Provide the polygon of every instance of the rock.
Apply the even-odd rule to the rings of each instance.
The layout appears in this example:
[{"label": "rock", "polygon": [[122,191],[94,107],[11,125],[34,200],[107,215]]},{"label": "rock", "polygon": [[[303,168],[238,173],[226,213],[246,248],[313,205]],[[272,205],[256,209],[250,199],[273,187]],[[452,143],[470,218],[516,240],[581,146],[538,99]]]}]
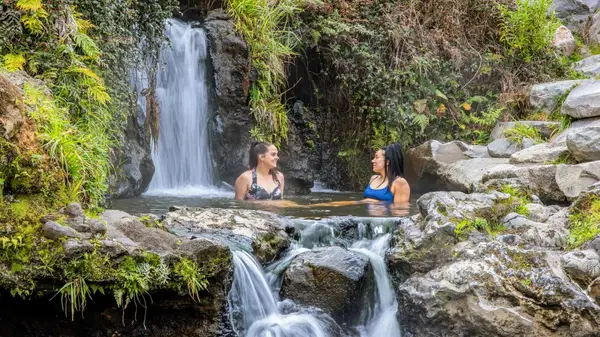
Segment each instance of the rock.
[{"label": "rock", "polygon": [[549,210],[543,205],[532,203],[525,205],[526,208],[528,213],[528,218],[535,222],[542,223],[546,222],[549,218],[550,214]]},{"label": "rock", "polygon": [[488,151],[487,146],[483,145],[469,145],[467,150],[462,153],[470,158],[488,158],[490,157]]},{"label": "rock", "polygon": [[16,134],[19,128],[23,123],[24,119],[23,118],[24,105],[21,103],[23,99],[21,90],[2,74],[0,74],[0,136],[4,137],[7,140],[12,139]]},{"label": "rock", "polygon": [[107,231],[107,227],[104,222],[101,221],[96,219],[92,219],[88,221],[88,225],[91,233],[95,235],[104,235]]},{"label": "rock", "polygon": [[69,216],[74,217],[84,217],[85,215],[83,210],[80,204],[78,203],[70,203],[66,208],[66,212]]},{"label": "rock", "polygon": [[491,158],[508,158],[514,153],[520,150],[520,146],[516,141],[505,138],[500,138],[493,141],[492,143],[488,144],[488,152]]},{"label": "rock", "polygon": [[100,241],[100,245],[99,249],[101,253],[110,256],[111,258],[115,258],[132,252],[138,247],[137,243],[135,246],[129,246],[127,247],[116,240],[106,239]]},{"label": "rock", "polygon": [[88,241],[80,241],[73,239],[69,239],[63,244],[63,248],[67,258],[71,259],[75,255],[85,253],[90,253],[94,251],[94,246]]},{"label": "rock", "polygon": [[448,164],[463,160],[469,159],[470,157],[464,154],[465,148],[462,142],[450,142],[445,144],[435,140],[431,140],[424,143],[414,148],[408,150],[406,154],[405,177],[411,186],[411,190],[422,192],[427,191],[444,189],[443,182],[439,182],[438,170]]},{"label": "rock", "polygon": [[563,19],[567,19],[573,16],[577,16],[588,15],[594,11],[597,7],[597,1],[593,0],[554,0],[551,5],[550,10],[554,12],[557,18]]},{"label": "rock", "polygon": [[576,120],[572,121],[568,128],[567,128],[555,136],[551,139],[550,146],[566,146],[566,140],[569,134],[573,132],[577,132],[580,128],[594,126],[600,126],[600,117],[596,118],[591,118]]},{"label": "rock", "polygon": [[373,286],[373,276],[368,259],[359,254],[344,249],[340,247],[326,247],[303,253],[296,256],[284,274],[283,285],[281,290],[282,298],[288,298],[299,304],[316,306],[329,313],[339,322],[356,322],[361,312],[355,309],[365,307],[368,299],[362,294],[369,294],[364,290]]},{"label": "rock", "polygon": [[[461,336],[467,331],[479,336],[530,336],[561,335],[594,336],[600,321],[600,309],[580,288],[563,275],[555,254],[551,252],[521,249],[496,242],[483,243],[466,250],[451,263],[443,264],[425,274],[414,273],[406,282],[396,283],[399,308],[399,316],[403,317],[404,333],[420,336]],[[557,320],[556,317],[570,317],[565,320]]]},{"label": "rock", "polygon": [[65,226],[63,226],[56,222],[52,221],[47,221],[42,228],[42,232],[44,236],[52,240],[57,240],[64,237],[76,238],[80,238],[81,236],[75,229]]},{"label": "rock", "polygon": [[600,81],[592,80],[585,80],[578,86],[571,91],[565,100],[562,106],[561,113],[562,114],[568,115],[576,119],[595,117],[600,116]]},{"label": "rock", "polygon": [[85,219],[83,216],[78,216],[73,218],[67,219],[66,218],[65,223],[72,228],[81,233],[89,233],[90,229],[88,224],[84,223]]},{"label": "rock", "polygon": [[576,41],[571,32],[566,26],[561,26],[556,29],[555,35],[553,41],[554,46],[560,54],[566,56],[570,56],[575,50],[577,46]]},{"label": "rock", "polygon": [[600,277],[596,279],[588,286],[587,290],[589,294],[596,302],[596,303],[600,304]]},{"label": "rock", "polygon": [[264,263],[271,261],[277,257],[281,251],[289,246],[290,242],[288,237],[284,230],[285,224],[283,219],[274,214],[268,212],[237,209],[193,208],[183,208],[166,214],[162,224],[171,231],[188,235],[211,234],[227,237],[244,245],[251,246],[257,259]]},{"label": "rock", "polygon": [[438,172],[439,177],[436,178],[444,188],[442,190],[458,191],[465,192],[473,192],[478,190],[478,187],[482,182],[484,176],[496,170],[513,170],[514,166],[510,164],[508,159],[504,158],[477,158],[474,159],[458,161],[440,168]]},{"label": "rock", "polygon": [[[177,248],[179,238],[172,234],[160,229],[152,228],[147,227],[136,218],[132,217],[118,219],[107,226],[112,227],[119,231],[136,244],[147,250],[155,252],[168,252]],[[110,237],[110,230],[108,230],[109,235]]]},{"label": "rock", "polygon": [[145,112],[139,105],[137,111],[128,114],[127,122],[123,136],[119,143],[120,145],[110,157],[116,172],[109,177],[109,193],[112,198],[124,198],[137,196],[145,192],[153,176],[155,169],[151,155],[149,132],[144,132]]},{"label": "rock", "polygon": [[[577,83],[569,83],[572,82],[581,82],[579,81],[565,81],[563,82],[546,83],[536,85],[532,88],[530,100],[532,105],[536,104],[541,108],[548,106],[553,106],[555,103],[566,91]],[[494,140],[504,137],[504,131],[515,127],[517,123],[522,124],[536,128],[544,138],[549,138],[555,130],[559,127],[560,123],[555,122],[535,121],[520,121],[516,122],[501,122],[497,124],[492,131],[490,137],[493,141]]]},{"label": "rock", "polygon": [[493,158],[509,158],[513,154],[525,148],[535,145],[535,142],[532,140],[527,138],[523,139],[521,145],[517,141],[504,138],[498,138],[491,143],[487,145],[489,155]]},{"label": "rock", "polygon": [[600,75],[600,55],[593,55],[582,60],[574,63],[572,65],[573,70],[580,72],[589,77],[595,77]]},{"label": "rock", "polygon": [[595,250],[589,249],[587,250],[570,252],[562,256],[562,259],[564,264],[564,268],[568,275],[576,281],[581,284],[582,287],[586,288],[595,278],[600,277],[600,258],[598,254]]},{"label": "rock", "polygon": [[214,109],[215,113],[209,124],[211,132],[211,155],[216,165],[215,171],[219,172],[221,180],[233,185],[237,176],[248,168],[248,148],[251,143],[250,130],[254,122],[247,103],[250,85],[251,65],[249,50],[247,45],[237,32],[233,23],[226,19],[228,15],[221,9],[209,12],[204,24],[210,44],[209,48],[214,74],[216,102]]},{"label": "rock", "polygon": [[521,243],[525,243],[529,247],[562,248],[566,247],[568,231],[565,226],[566,223],[560,225],[550,226],[543,223],[530,220],[519,214],[511,213],[507,215],[502,221],[506,229],[504,233],[519,235]]},{"label": "rock", "polygon": [[567,137],[567,146],[571,154],[577,161],[582,162],[600,160],[600,126],[590,126],[586,127],[580,128],[575,132],[570,133]]},{"label": "rock", "polygon": [[588,32],[591,42],[596,44],[600,44],[600,12],[594,15],[592,20],[592,24],[590,27]]},{"label": "rock", "polygon": [[100,216],[100,220],[105,222],[109,224],[117,220],[121,219],[125,217],[130,217],[131,215],[130,214],[123,211],[118,210],[106,209]]},{"label": "rock", "polygon": [[552,146],[547,143],[541,143],[516,152],[511,155],[509,161],[510,164],[538,163],[542,164],[554,162],[563,156],[567,155],[569,152],[567,146]]},{"label": "rock", "polygon": [[525,187],[543,200],[557,201],[561,202],[575,199],[590,186],[600,180],[600,162],[596,161],[595,162],[585,163],[574,165],[537,165],[521,167],[514,166],[502,167],[498,167],[484,174],[481,180],[484,186],[492,184],[497,184],[499,180],[507,182],[513,179],[517,180],[518,185]]}]

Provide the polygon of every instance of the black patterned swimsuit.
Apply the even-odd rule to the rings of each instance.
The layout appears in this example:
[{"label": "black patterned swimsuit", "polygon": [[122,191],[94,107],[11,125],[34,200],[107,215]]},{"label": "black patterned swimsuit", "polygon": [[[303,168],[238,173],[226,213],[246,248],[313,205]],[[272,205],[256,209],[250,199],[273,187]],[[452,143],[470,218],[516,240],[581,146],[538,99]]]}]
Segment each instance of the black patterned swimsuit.
[{"label": "black patterned swimsuit", "polygon": [[277,185],[271,193],[269,193],[262,187],[257,185],[257,176],[256,171],[254,168],[252,171],[252,183],[248,192],[247,191],[246,200],[277,200],[282,199],[282,195],[280,186],[281,186],[280,182],[275,175],[273,178]]}]

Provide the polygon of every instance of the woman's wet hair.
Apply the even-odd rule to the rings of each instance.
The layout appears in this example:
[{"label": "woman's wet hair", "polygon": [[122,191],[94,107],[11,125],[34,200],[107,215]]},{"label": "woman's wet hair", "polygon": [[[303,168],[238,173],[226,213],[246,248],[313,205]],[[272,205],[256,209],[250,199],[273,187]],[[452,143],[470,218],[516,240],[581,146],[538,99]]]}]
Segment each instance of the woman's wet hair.
[{"label": "woman's wet hair", "polygon": [[250,148],[249,157],[249,164],[251,169],[255,169],[258,166],[259,156],[267,153],[269,149],[269,148],[272,144],[268,142],[253,142]]},{"label": "woman's wet hair", "polygon": [[400,143],[392,143],[383,148],[382,149],[384,153],[385,162],[385,176],[388,180],[388,185],[390,189],[395,179],[399,177],[404,177],[404,159],[403,155],[402,146]]}]

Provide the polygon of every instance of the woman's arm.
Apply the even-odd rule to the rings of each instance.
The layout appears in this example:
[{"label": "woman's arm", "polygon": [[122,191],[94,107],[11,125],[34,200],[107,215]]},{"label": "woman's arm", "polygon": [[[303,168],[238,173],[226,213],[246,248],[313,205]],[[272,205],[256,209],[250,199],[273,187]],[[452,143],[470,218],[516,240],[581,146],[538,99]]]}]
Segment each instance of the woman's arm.
[{"label": "woman's arm", "polygon": [[246,171],[245,173],[244,171],[237,179],[235,183],[235,199],[238,200],[244,200],[250,186],[250,181],[249,176]]},{"label": "woman's arm", "polygon": [[410,187],[407,181],[403,178],[399,177],[393,183],[391,191],[394,196],[394,204],[399,204],[403,205],[408,204],[410,197]]}]

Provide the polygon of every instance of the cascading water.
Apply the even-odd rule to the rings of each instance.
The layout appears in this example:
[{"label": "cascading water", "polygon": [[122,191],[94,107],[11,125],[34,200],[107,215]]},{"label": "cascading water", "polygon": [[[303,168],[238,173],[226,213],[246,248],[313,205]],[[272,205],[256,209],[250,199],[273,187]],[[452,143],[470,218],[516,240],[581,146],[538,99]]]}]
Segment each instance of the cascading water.
[{"label": "cascading water", "polygon": [[200,194],[210,192],[207,188],[212,184],[213,176],[208,140],[209,92],[206,70],[207,58],[207,39],[204,31],[174,19],[169,19],[166,26],[166,34],[172,46],[166,46],[161,50],[157,81],[156,93],[160,109],[160,128],[157,151],[152,154],[155,167],[155,173],[149,187],[147,194]]},{"label": "cascading water", "polygon": [[296,313],[285,315],[280,314],[277,305],[276,298],[273,294],[266,279],[261,267],[249,253],[241,250],[233,250],[234,277],[233,284],[229,296],[230,315],[234,329],[239,336],[252,337],[329,337],[326,326],[315,317],[308,314]]}]

